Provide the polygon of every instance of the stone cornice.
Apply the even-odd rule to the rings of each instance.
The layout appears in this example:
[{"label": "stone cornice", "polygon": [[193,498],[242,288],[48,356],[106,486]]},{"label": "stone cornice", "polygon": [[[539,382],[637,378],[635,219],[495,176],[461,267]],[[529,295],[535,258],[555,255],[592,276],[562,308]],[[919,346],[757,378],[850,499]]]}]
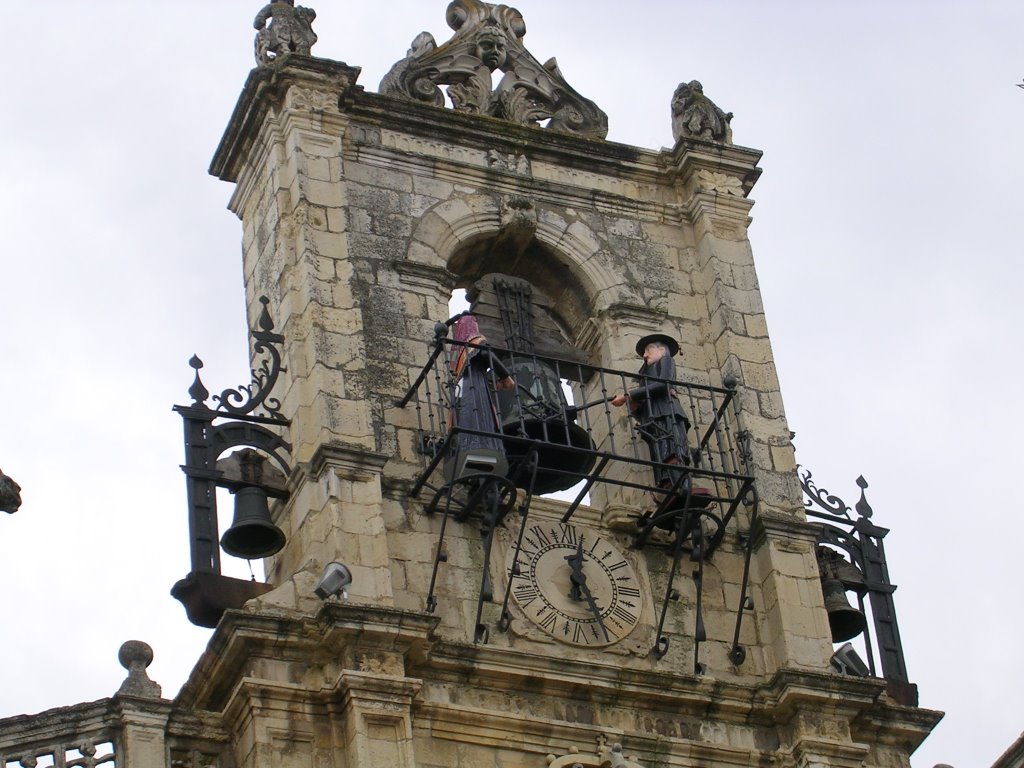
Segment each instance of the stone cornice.
[{"label": "stone cornice", "polygon": [[[430,651],[430,673],[494,691],[514,693],[523,689],[559,697],[580,697],[597,704],[613,704],[623,707],[671,707],[674,712],[705,715],[713,711],[719,716],[731,712],[739,721],[753,716],[757,688],[701,677],[680,675],[674,672],[625,668],[611,659],[605,662],[542,655],[510,649],[437,641]],[[419,676],[427,678],[426,669]],[[538,689],[537,680],[544,682]]]},{"label": "stone cornice", "polygon": [[761,174],[761,170],[757,165],[763,155],[761,151],[734,145],[728,145],[691,139],[685,139],[679,141],[671,152],[668,161],[673,173],[685,182],[695,178],[701,170],[718,172],[738,178],[741,182],[744,195],[748,194]]},{"label": "stone cornice", "polygon": [[404,132],[449,144],[512,153],[529,148],[531,161],[551,163],[620,177],[624,176],[655,183],[662,179],[667,163],[662,153],[616,142],[555,132],[480,115],[469,115],[451,110],[368,92],[359,92],[347,110],[353,118],[362,119],[386,129]]},{"label": "stone cornice", "polygon": [[0,719],[0,754],[13,747],[26,747],[37,743],[44,744],[66,737],[105,731],[118,725],[120,714],[112,698],[105,698],[97,701],[50,709],[40,713],[29,715],[21,715]]},{"label": "stone cornice", "polygon": [[942,712],[899,705],[885,695],[886,681],[879,678],[865,678],[826,673],[789,670],[780,670],[766,689],[766,703],[781,725],[800,713],[818,714],[831,713],[850,721],[854,740],[874,743],[899,744],[911,752],[919,746],[943,716]]},{"label": "stone cornice", "polygon": [[944,712],[916,707],[899,705],[890,698],[886,698],[877,705],[860,713],[852,722],[851,727],[856,739],[869,742],[903,746],[910,752],[917,748],[944,717]]},{"label": "stone cornice", "polygon": [[289,492],[294,492],[308,477],[318,480],[328,467],[342,467],[357,475],[366,475],[354,479],[366,479],[379,474],[390,457],[384,454],[377,453],[358,446],[350,446],[339,443],[326,443],[319,445],[309,462],[297,466],[288,479]]},{"label": "stone cornice", "polygon": [[[865,743],[887,743],[913,751],[941,718],[943,713],[895,705],[884,695],[885,681],[785,669],[763,684],[755,685],[648,671],[625,670],[616,666],[561,659],[547,659],[511,651],[436,645],[432,652],[429,671],[423,668],[424,679],[458,684],[462,690],[476,687],[500,694],[519,695],[528,690],[545,698],[584,701],[593,706],[641,710],[656,718],[659,712],[767,729],[787,728],[792,720],[804,723],[791,732],[795,742],[781,750],[841,756],[851,759],[864,755]],[[549,718],[509,713],[496,724],[491,714],[453,703],[430,701],[416,705],[431,721],[435,736],[458,741],[476,737],[513,742],[524,737],[549,745],[561,740],[567,744],[582,741],[581,731],[610,734],[607,724],[553,723]],[[660,754],[705,758],[721,764],[749,765],[750,750],[729,748],[720,743],[703,743],[681,738],[668,740],[654,735],[629,732],[628,739],[632,751],[652,748],[656,740]],[[851,723],[853,741],[836,741],[829,735],[807,730],[806,724],[823,716]]]},{"label": "stone cornice", "polygon": [[[909,743],[923,739],[943,714],[923,709],[896,705],[884,695],[886,682],[877,678],[858,678],[831,673],[784,669],[766,682],[754,684],[650,670],[627,669],[616,664],[548,657],[502,648],[435,642],[430,653],[429,669],[416,670],[423,679],[448,678],[466,686],[478,686],[491,691],[515,693],[525,690],[561,698],[577,698],[596,704],[655,711],[662,708],[671,712],[768,727],[786,723],[800,712],[830,712],[870,727],[876,736]],[[542,688],[537,688],[537,680],[543,680]]]},{"label": "stone cornice", "polygon": [[362,469],[373,472],[379,472],[384,466],[390,457],[385,454],[376,453],[359,447],[353,447],[335,443],[326,443],[318,446],[316,451],[310,462],[310,468],[313,476],[317,477],[329,466],[338,465],[354,469]]},{"label": "stone cornice", "polygon": [[215,631],[207,648],[175,701],[175,709],[194,708],[215,712],[221,711],[233,694],[224,685],[233,687],[246,677],[254,662],[262,658],[278,661],[324,662],[324,653],[337,660],[344,647],[355,642],[361,647],[395,651],[422,660],[428,653],[428,637],[439,620],[429,614],[392,608],[339,602],[325,602],[315,616],[298,611],[261,612],[227,611]]},{"label": "stone cornice", "polygon": [[353,118],[375,126],[445,143],[515,154],[528,147],[531,161],[638,182],[660,185],[671,184],[678,177],[688,177],[701,168],[739,176],[747,193],[761,173],[756,164],[762,153],[748,148],[690,140],[680,141],[673,150],[656,151],[610,141],[547,130],[480,115],[474,115],[365,91],[355,85],[360,69],[337,61],[294,55],[272,67],[255,69],[250,73],[210,167],[210,173],[225,181],[237,182],[244,162],[267,113],[283,99],[291,85],[302,85],[337,97],[339,108]]},{"label": "stone cornice", "polygon": [[293,55],[282,59],[280,64],[251,70],[209,168],[209,173],[225,181],[237,182],[244,162],[267,114],[284,96],[290,86],[301,83],[337,94],[339,102],[347,98],[353,93],[360,69],[340,62],[305,56]]},{"label": "stone cornice", "polygon": [[[781,670],[768,680],[748,682],[682,675],[669,671],[624,668],[614,662],[566,659],[522,651],[438,640],[432,635],[439,619],[420,612],[328,601],[314,616],[299,613],[259,614],[227,611],[203,656],[174,704],[176,713],[202,709],[213,713],[230,711],[229,720],[243,716],[251,696],[272,699],[287,708],[300,701],[320,707],[354,686],[370,694],[413,698],[422,686],[447,683],[497,694],[529,691],[545,697],[627,710],[662,711],[703,720],[710,718],[737,725],[776,729],[805,716],[826,714],[850,723],[856,739],[917,747],[943,714],[894,704],[885,694],[885,680],[789,669]],[[342,664],[336,684],[313,689],[293,684],[280,684],[253,677],[254,664],[262,660],[277,663],[321,664],[326,668]],[[401,654],[406,676],[362,672],[344,667],[351,649]],[[452,722],[469,723],[473,716],[434,701],[416,706],[452,711],[443,717]],[[108,702],[97,702],[93,708],[109,707]]]},{"label": "stone cornice", "polygon": [[755,544],[759,545],[764,538],[769,535],[774,538],[792,541],[803,541],[812,545],[817,543],[821,530],[820,524],[808,522],[802,515],[788,515],[768,509],[764,509],[754,518],[751,533],[755,540]]}]

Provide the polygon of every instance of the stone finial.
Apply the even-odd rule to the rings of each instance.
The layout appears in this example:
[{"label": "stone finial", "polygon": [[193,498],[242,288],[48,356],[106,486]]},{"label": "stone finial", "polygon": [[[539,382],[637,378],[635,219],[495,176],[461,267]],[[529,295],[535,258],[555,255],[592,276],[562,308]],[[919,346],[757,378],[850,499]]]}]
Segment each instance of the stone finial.
[{"label": "stone finial", "polygon": [[[456,111],[486,115],[537,127],[546,120],[548,129],[604,139],[607,133],[607,116],[592,102],[584,98],[567,84],[554,57],[542,65],[522,44],[527,28],[520,11],[505,5],[492,5],[481,0],[452,0],[447,11],[447,22],[456,34],[446,43],[439,47],[432,35],[424,31],[414,39],[405,59],[395,64],[380,83],[382,94],[444,106],[446,97],[439,86],[447,86],[447,95]],[[500,82],[494,87],[495,73],[501,73]]]},{"label": "stone finial", "polygon": [[687,83],[681,83],[674,93],[671,106],[673,138],[677,142],[683,138],[692,138],[726,144],[732,144],[732,133],[730,124],[733,114],[724,112],[707,97],[703,94],[703,86],[699,81],[693,80]]},{"label": "stone finial", "polygon": [[128,671],[128,675],[118,690],[118,694],[146,698],[161,698],[162,690],[161,686],[150,679],[146,670],[153,660],[154,656],[152,648],[146,642],[131,640],[124,643],[119,649],[118,658],[122,666]]},{"label": "stone finial", "polygon": [[255,56],[258,65],[265,66],[270,64],[278,57],[294,53],[304,55],[310,55],[312,46],[316,43],[318,38],[311,28],[316,16],[315,10],[294,5],[294,0],[273,0],[256,15],[253,26],[258,31],[255,40]]},{"label": "stone finial", "polygon": [[20,494],[21,487],[11,478],[7,476],[0,470],[0,510],[9,513],[14,513],[20,508],[22,501]]}]

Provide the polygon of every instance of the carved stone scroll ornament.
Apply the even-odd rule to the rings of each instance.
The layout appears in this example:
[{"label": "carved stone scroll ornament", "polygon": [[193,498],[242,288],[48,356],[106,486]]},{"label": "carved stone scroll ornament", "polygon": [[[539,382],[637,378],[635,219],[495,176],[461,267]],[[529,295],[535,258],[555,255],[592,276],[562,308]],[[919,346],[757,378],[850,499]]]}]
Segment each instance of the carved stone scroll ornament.
[{"label": "carved stone scroll ornament", "polygon": [[317,41],[317,36],[312,29],[312,23],[316,17],[315,10],[294,5],[294,0],[273,0],[257,14],[253,25],[257,32],[255,40],[255,55],[257,63],[262,66],[269,65],[278,57],[293,53],[310,56],[312,47]]},{"label": "carved stone scroll ornament", "polygon": [[[491,5],[480,0],[453,0],[447,9],[447,22],[456,34],[440,48],[430,33],[424,32],[415,38],[406,58],[394,65],[381,82],[380,93],[445,106],[445,98],[440,86],[445,85],[453,106],[458,111],[492,116],[527,125],[538,125],[546,119],[551,130],[601,138],[607,136],[607,116],[592,102],[584,98],[568,85],[553,58],[542,65],[527,51],[522,42],[526,29],[522,15],[516,9],[503,5]],[[495,89],[492,78],[495,71],[504,73]]]},{"label": "carved stone scroll ornament", "polygon": [[725,144],[733,144],[730,124],[733,114],[725,112],[704,95],[702,84],[695,79],[687,83],[681,83],[674,93],[671,106],[673,137],[676,142],[683,138],[693,138]]}]

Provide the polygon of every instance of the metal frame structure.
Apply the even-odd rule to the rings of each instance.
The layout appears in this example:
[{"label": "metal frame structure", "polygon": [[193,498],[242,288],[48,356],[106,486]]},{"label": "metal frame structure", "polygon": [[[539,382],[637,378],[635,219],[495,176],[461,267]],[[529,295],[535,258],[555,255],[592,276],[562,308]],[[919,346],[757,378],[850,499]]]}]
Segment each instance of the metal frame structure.
[{"label": "metal frame structure", "polygon": [[[656,378],[674,391],[689,421],[690,465],[665,465],[647,458],[639,431],[630,418],[626,435],[620,415],[609,404],[616,393],[628,391],[638,374],[560,359],[448,339],[446,326],[439,323],[429,359],[397,406],[415,408],[424,465],[409,494],[416,499],[425,488],[433,494],[423,510],[428,514],[443,512],[426,610],[433,611],[437,603],[434,594],[439,566],[447,560],[443,545],[449,517],[461,522],[472,520],[481,526],[484,560],[473,641],[486,644],[491,630],[481,623],[483,603],[494,599],[489,576],[490,553],[495,527],[516,507],[518,511],[520,530],[513,562],[517,562],[539,471],[559,473],[558,460],[566,458],[566,486],[583,483],[560,520],[567,524],[591,489],[601,483],[649,492],[656,500],[655,509],[637,512],[633,548],[663,547],[672,554],[672,567],[660,613],[653,652],[659,660],[668,652],[669,638],[663,633],[668,607],[680,595],[673,585],[685,552],[694,563],[693,577],[697,590],[694,633],[694,673],[703,673],[699,647],[706,638],[702,609],[703,564],[720,545],[741,504],[750,505],[752,517],[757,512],[757,498],[737,395],[737,380],[727,376],[724,388]],[[452,411],[458,384],[448,362],[463,347],[497,359],[489,368],[488,388],[495,393],[500,372],[546,366],[566,387],[571,386],[578,406],[539,401],[521,384],[513,390],[515,420],[494,419],[494,430],[456,425]],[[454,477],[441,466],[451,459],[460,434],[487,438],[499,437],[508,455],[508,471],[501,475],[472,473]],[[738,642],[744,610],[749,606],[747,586],[752,543],[746,535],[743,584],[730,658],[737,665],[744,663],[746,651]],[[637,473],[610,471],[615,465],[648,468],[668,468],[677,480],[668,488],[637,479]],[[507,589],[497,629],[506,632],[510,624]],[[574,440],[569,431],[582,429],[591,439],[589,448]],[[546,456],[549,463],[539,468],[540,456]]]},{"label": "metal frame structure", "polygon": [[[281,373],[287,371],[282,365],[281,347],[285,337],[273,331],[274,324],[268,309],[269,299],[263,295],[260,300],[263,306],[258,321],[259,328],[252,331],[254,355],[266,355],[252,371],[252,382],[211,396],[198,375],[204,363],[195,355],[188,363],[195,371],[194,381],[188,391],[193,400],[192,405],[172,407],[184,419],[185,463],[181,468],[187,479],[191,570],[188,576],[175,584],[171,594],[184,604],[190,621],[200,626],[214,627],[226,608],[239,608],[247,600],[269,591],[271,585],[223,576],[221,571],[216,492],[217,487],[235,489],[236,485],[217,465],[217,459],[231,448],[242,447],[253,449],[270,458],[287,477],[289,471],[290,444],[269,427],[287,427],[290,423],[280,412],[281,404],[271,393]],[[268,496],[284,499],[289,495],[285,489],[266,484],[261,486]],[[206,404],[208,397],[216,404],[213,409]]]},{"label": "metal frame structure", "polygon": [[805,496],[804,505],[809,518],[822,521],[819,544],[844,552],[863,577],[863,589],[857,592],[859,610],[867,616],[869,606],[872,621],[866,625],[863,634],[868,668],[871,676],[879,676],[875,658],[876,650],[880,661],[881,677],[887,681],[888,692],[899,702],[911,706],[917,706],[917,686],[909,681],[896,615],[893,594],[897,588],[890,580],[883,540],[890,530],[875,524],[872,519],[874,512],[864,496],[869,483],[861,475],[855,481],[860,490],[860,498],[853,507],[858,517],[852,517],[850,507],[839,497],[817,486],[810,471],[799,466],[800,483]]}]

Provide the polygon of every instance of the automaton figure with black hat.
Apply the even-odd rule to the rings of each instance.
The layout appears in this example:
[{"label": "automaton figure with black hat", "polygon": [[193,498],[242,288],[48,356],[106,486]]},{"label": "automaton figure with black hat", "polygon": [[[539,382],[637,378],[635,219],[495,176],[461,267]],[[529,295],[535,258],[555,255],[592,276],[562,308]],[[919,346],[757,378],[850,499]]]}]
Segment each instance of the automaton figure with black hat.
[{"label": "automaton figure with black hat", "polygon": [[618,407],[627,405],[636,424],[637,433],[649,448],[656,485],[661,488],[672,488],[681,474],[671,466],[689,466],[691,462],[687,438],[690,423],[685,416],[676,391],[671,382],[677,377],[673,358],[679,351],[678,341],[667,335],[658,333],[642,337],[636,345],[637,354],[645,361],[639,370],[640,386],[611,398],[611,404]]}]

